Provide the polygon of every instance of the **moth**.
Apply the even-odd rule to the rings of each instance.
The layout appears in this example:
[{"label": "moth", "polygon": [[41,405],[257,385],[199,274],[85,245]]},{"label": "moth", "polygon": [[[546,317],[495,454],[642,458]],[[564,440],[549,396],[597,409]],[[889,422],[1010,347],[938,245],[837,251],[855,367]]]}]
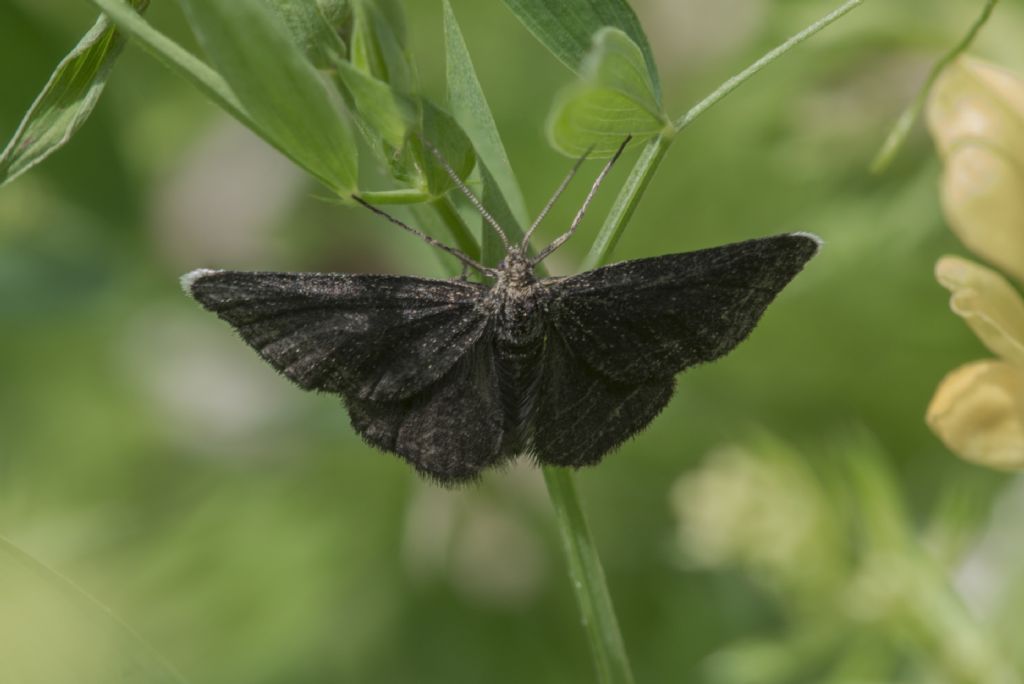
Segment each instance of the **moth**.
[{"label": "moth", "polygon": [[[442,165],[504,243],[506,255],[497,268],[487,267],[355,197],[355,201],[457,258],[464,266],[462,278],[445,280],[408,276],[328,273],[252,272],[200,269],[182,276],[183,288],[205,308],[229,323],[260,356],[299,387],[340,396],[356,431],[371,446],[400,456],[426,477],[447,486],[470,480],[525,453],[541,464],[576,468],[593,465],[655,419],[673,395],[676,375],[687,368],[723,357],[751,333],[767,306],[818,250],[821,240],[807,233],[783,234],[691,252],[626,261],[568,277],[536,277],[536,266],[573,236],[601,182],[625,146],[625,142],[603,168],[567,231],[532,257],[528,245],[533,232],[584,161],[579,159],[522,239],[515,244],[435,150]],[[477,270],[487,282],[468,281],[465,268]]]}]

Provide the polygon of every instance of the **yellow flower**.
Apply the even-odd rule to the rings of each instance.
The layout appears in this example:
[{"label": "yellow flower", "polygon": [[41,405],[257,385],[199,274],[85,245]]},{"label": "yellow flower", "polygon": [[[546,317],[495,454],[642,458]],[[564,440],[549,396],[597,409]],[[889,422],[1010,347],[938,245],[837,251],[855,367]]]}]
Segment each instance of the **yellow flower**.
[{"label": "yellow flower", "polygon": [[928,124],[945,163],[940,196],[946,216],[953,230],[965,245],[979,256],[1024,282],[1024,81],[995,66],[974,58],[961,58],[952,64],[937,81],[928,106]]},{"label": "yellow flower", "polygon": [[966,321],[986,346],[1001,358],[970,363],[950,372],[937,389],[927,410],[926,419],[931,428],[952,451],[969,461],[997,468],[1024,468],[1024,302],[1010,284],[996,272],[964,259],[946,256],[937,263],[936,274],[938,281],[951,291],[951,309]]},{"label": "yellow flower", "polygon": [[[953,230],[968,248],[1003,271],[1024,281],[1024,81],[999,68],[977,59],[962,57],[951,65],[937,82],[928,106],[929,125],[944,162],[941,195],[944,212]],[[936,279],[951,292],[951,307],[998,358],[971,362],[949,373],[936,390],[926,414],[927,423],[950,449],[968,461],[996,468],[1024,469],[1024,300],[1013,286],[998,272],[960,257],[946,256],[936,264]]]}]

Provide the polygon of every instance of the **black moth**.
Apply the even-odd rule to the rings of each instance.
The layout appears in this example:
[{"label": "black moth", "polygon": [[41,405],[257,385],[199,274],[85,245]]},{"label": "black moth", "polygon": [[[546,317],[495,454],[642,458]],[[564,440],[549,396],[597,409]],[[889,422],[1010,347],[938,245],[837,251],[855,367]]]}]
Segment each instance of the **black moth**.
[{"label": "black moth", "polygon": [[784,234],[686,253],[627,261],[569,277],[535,278],[535,266],[571,236],[618,153],[603,168],[568,231],[533,258],[526,253],[530,235],[579,167],[578,161],[519,245],[511,245],[499,226],[449,168],[449,173],[504,241],[507,255],[497,268],[486,268],[458,250],[444,246],[355,197],[360,203],[451,254],[492,280],[492,284],[404,276],[195,270],[182,278],[184,289],[204,306],[230,324],[265,360],[300,387],[341,396],[356,431],[372,446],[401,456],[424,475],[448,485],[477,478],[483,471],[528,453],[541,464],[577,467],[592,465],[651,422],[671,399],[677,372],[725,355],[750,334],[769,303],[817,251],[821,241],[805,233]]}]

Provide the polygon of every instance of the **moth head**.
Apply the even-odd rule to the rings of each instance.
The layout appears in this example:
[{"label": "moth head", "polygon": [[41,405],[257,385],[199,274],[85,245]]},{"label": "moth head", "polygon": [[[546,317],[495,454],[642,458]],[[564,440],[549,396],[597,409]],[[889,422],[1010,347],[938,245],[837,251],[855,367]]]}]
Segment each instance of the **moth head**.
[{"label": "moth head", "polygon": [[524,253],[520,248],[513,246],[508,249],[505,258],[499,263],[499,271],[503,280],[508,283],[513,284],[526,284],[534,281],[533,271],[535,264]]}]

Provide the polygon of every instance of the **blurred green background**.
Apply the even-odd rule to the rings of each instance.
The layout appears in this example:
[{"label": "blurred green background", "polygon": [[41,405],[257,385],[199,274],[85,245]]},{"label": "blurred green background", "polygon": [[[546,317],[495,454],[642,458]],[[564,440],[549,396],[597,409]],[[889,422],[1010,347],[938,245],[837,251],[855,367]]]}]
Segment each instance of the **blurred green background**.
[{"label": "blurred green background", "polygon": [[[422,482],[395,457],[373,452],[354,435],[338,400],[302,393],[266,366],[221,323],[182,294],[177,277],[196,267],[442,274],[432,250],[362,210],[337,207],[301,172],[138,49],[129,45],[93,118],[63,151],[0,192],[0,534],[107,605],[194,682],[592,682],[592,669],[540,473],[526,466],[487,475],[480,487],[447,492]],[[964,464],[945,450],[921,419],[932,391],[946,371],[988,353],[949,308],[931,270],[940,254],[965,252],[945,227],[935,191],[940,167],[925,132],[917,127],[890,172],[872,177],[866,167],[896,115],[914,95],[931,63],[965,31],[981,2],[869,2],[765,71],[684,132],[668,155],[616,252],[619,259],[676,252],[795,229],[820,233],[827,247],[776,301],[752,338],[723,361],[681,375],[677,397],[647,431],[578,479],[639,682],[1015,682],[1024,660],[1024,552],[1018,547],[1024,490],[1016,480]],[[0,682],[141,682],[139,655],[77,593],[0,551]],[[820,0],[633,0],[658,61],[669,112],[679,113],[758,56],[832,7]],[[549,148],[542,128],[553,94],[572,78],[497,1],[455,0],[453,4],[530,208],[537,211],[572,163]],[[75,0],[0,0],[0,135],[6,141],[52,69],[95,19],[91,5]],[[405,2],[411,43],[425,93],[442,100],[444,71],[440,2]],[[1006,0],[982,34],[974,52],[1024,72],[1024,2]],[[612,173],[579,235],[548,262],[553,273],[573,273],[637,154],[633,150]],[[540,231],[549,240],[569,222],[599,166],[591,162]],[[194,47],[175,3],[159,2],[146,15],[160,29]]]}]

